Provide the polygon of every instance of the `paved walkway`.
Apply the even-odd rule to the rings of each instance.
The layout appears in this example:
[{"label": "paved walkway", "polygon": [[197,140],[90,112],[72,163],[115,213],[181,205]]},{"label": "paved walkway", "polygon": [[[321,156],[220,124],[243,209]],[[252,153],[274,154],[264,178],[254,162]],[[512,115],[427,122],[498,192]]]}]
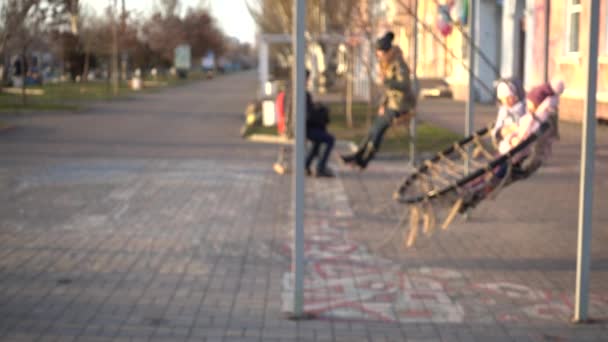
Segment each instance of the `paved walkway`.
[{"label": "paved walkway", "polygon": [[607,335],[608,305],[606,231],[606,182],[598,179],[594,237],[591,313],[600,323],[575,327],[566,322],[572,310],[575,250],[577,181],[572,160],[564,160],[525,183],[505,190],[495,202],[484,203],[467,223],[457,222],[450,231],[420,240],[416,248],[405,250],[399,238],[387,244],[377,244],[394,229],[399,208],[390,201],[392,190],[405,168],[405,162],[377,162],[363,174],[340,168],[338,180],[307,179],[306,249],[307,265],[305,308],[318,319],[296,322],[285,319],[282,311],[290,305],[290,178],[275,176],[270,166],[277,152],[274,146],[244,142],[237,135],[246,101],[255,94],[255,74],[240,74],[97,106],[84,113],[31,115],[14,120],[18,127],[0,135],[0,341],[603,341]]}]

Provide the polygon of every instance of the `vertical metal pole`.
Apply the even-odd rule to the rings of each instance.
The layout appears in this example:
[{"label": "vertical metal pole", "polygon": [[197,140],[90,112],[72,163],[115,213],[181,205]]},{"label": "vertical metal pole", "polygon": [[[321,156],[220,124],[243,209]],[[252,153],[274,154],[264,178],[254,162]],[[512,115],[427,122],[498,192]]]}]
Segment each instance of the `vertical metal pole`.
[{"label": "vertical metal pole", "polygon": [[118,59],[118,37],[117,26],[118,22],[116,17],[117,11],[117,0],[113,0],[112,7],[112,35],[113,39],[112,48],[112,86],[114,95],[117,95],[119,90],[119,82]]},{"label": "vertical metal pole", "polygon": [[545,83],[549,82],[549,47],[550,39],[549,35],[550,25],[550,0],[545,0],[545,25],[544,30],[545,28],[544,47],[544,81]]},{"label": "vertical metal pole", "polygon": [[[413,67],[413,88],[417,100],[419,91],[417,71],[418,55],[418,23],[417,19],[418,15],[418,0],[415,0],[414,8],[414,12],[416,16],[415,20],[413,20],[414,26],[413,34],[414,36]],[[409,163],[411,167],[416,167],[416,115],[414,115],[411,120],[409,128],[410,130],[409,134],[410,136],[410,144],[409,149],[410,159]]]},{"label": "vertical metal pole", "polygon": [[128,53],[125,48],[124,43],[124,38],[122,38],[126,33],[126,5],[125,0],[122,0],[121,28],[120,33],[121,37],[120,48],[123,50],[121,54],[121,79],[125,82],[127,79],[128,55]]},{"label": "vertical metal pole", "polygon": [[347,53],[347,57],[346,88],[346,107],[347,125],[348,129],[353,127],[353,113],[352,109],[353,105],[353,81],[354,55],[353,57],[354,52],[354,48],[348,47]]},{"label": "vertical metal pole", "polygon": [[[474,87],[475,51],[474,46],[476,37],[476,0],[469,0],[469,6],[468,21],[470,42],[468,48],[469,59],[468,82],[469,82],[468,97],[466,105],[465,132],[465,136],[469,136],[472,134],[474,122]],[[468,157],[465,161],[465,173],[468,174],[470,165]],[[467,148],[468,155],[470,158],[470,152]]]},{"label": "vertical metal pole", "polygon": [[583,131],[581,153],[581,170],[579,204],[577,265],[574,321],[579,323],[587,321],[588,307],[588,297],[592,227],[593,190],[595,141],[596,106],[598,59],[599,4],[599,0],[591,0],[589,28],[589,44],[587,66],[587,92],[585,102],[585,115],[583,123]]},{"label": "vertical metal pole", "polygon": [[258,64],[259,82],[260,82],[259,86],[260,96],[263,97],[266,95],[265,87],[268,80],[269,68],[269,51],[268,42],[265,40],[263,35],[260,35],[260,45],[258,53]]},{"label": "vertical metal pole", "polygon": [[293,164],[294,173],[293,183],[294,205],[295,212],[294,219],[294,244],[292,260],[293,260],[294,284],[294,303],[293,314],[295,318],[303,316],[303,289],[304,263],[304,173],[305,134],[305,70],[304,66],[305,50],[304,30],[306,11],[305,0],[294,0],[294,9],[295,17],[292,40],[295,62],[295,67],[293,71],[293,98],[295,98],[293,111],[296,115],[295,140],[295,150]]}]

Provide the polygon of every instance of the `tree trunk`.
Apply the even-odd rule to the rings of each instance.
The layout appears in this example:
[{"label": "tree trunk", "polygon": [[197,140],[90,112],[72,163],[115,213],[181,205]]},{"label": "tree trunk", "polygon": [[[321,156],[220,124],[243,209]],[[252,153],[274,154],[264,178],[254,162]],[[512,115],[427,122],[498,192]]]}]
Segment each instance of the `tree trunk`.
[{"label": "tree trunk", "polygon": [[21,61],[22,67],[21,65],[22,91],[22,106],[26,106],[27,102],[26,85],[26,67],[25,63],[26,51],[26,47],[24,46],[22,50]]},{"label": "tree trunk", "polygon": [[2,75],[2,86],[8,86],[9,84],[10,73],[9,75],[10,68],[10,62],[8,58],[8,55],[5,50],[2,55],[2,62],[3,66]]},{"label": "tree trunk", "polygon": [[352,48],[348,50],[347,60],[346,83],[346,108],[345,113],[346,111],[347,127],[349,128],[353,128],[353,115],[352,111],[353,97],[353,69],[352,52]]},{"label": "tree trunk", "polygon": [[374,96],[373,83],[374,83],[372,71],[371,60],[368,65],[367,71],[368,81],[368,109],[366,117],[366,126],[368,130],[371,126],[371,124],[372,118],[374,114],[374,109],[375,105]]},{"label": "tree trunk", "polygon": [[83,74],[81,78],[81,82],[86,83],[87,83],[88,79],[89,68],[90,60],[90,52],[87,48],[85,51],[85,57],[83,69]]}]

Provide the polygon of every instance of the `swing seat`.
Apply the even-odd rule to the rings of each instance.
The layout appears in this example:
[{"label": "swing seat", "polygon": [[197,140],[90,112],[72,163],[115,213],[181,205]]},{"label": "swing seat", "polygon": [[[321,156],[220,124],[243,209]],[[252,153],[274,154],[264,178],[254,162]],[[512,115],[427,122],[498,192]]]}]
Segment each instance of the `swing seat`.
[{"label": "swing seat", "polygon": [[[399,203],[407,205],[410,218],[410,228],[405,240],[406,246],[410,247],[415,243],[418,233],[420,221],[424,226],[424,233],[431,234],[438,219],[442,219],[441,229],[447,229],[457,214],[469,211],[485,199],[496,195],[502,188],[531,176],[542,166],[544,156],[540,151],[551,143],[550,138],[557,129],[553,129],[555,120],[548,120],[541,123],[538,129],[502,156],[498,151],[497,143],[491,133],[491,125],[478,131],[436,154],[433,158],[426,160],[411,174],[406,177],[398,186],[393,195],[393,199]],[[468,161],[468,170],[464,165]]]},{"label": "swing seat", "polygon": [[393,120],[393,125],[397,125],[402,126],[409,127],[410,123],[412,119],[415,115],[415,112],[416,111],[412,110],[405,113],[400,114],[398,117]]}]

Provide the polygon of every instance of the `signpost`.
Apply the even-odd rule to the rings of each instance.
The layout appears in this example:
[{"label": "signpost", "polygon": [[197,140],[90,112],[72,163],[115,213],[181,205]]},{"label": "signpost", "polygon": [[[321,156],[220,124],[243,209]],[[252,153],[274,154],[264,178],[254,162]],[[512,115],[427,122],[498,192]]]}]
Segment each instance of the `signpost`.
[{"label": "signpost", "polygon": [[190,45],[183,44],[175,47],[175,53],[174,66],[180,78],[186,78],[188,72],[191,68],[191,50]]}]

